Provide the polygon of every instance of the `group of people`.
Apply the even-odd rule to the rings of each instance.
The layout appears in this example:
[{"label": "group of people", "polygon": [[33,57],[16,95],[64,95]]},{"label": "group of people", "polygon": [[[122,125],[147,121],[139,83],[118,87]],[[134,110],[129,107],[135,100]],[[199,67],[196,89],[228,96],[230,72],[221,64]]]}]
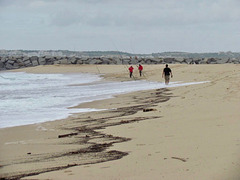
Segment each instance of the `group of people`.
[{"label": "group of people", "polygon": [[[134,77],[133,76],[133,70],[134,70],[133,66],[130,66],[129,68],[130,78]],[[143,67],[140,63],[138,67],[138,68],[140,76],[142,76],[142,73]]]},{"label": "group of people", "polygon": [[[167,85],[168,83],[169,85],[170,77],[172,78],[173,76],[172,71],[168,66],[168,64],[166,64],[165,68],[163,70],[162,74],[162,78],[166,79],[165,80],[165,84]],[[142,76],[143,66],[140,64],[139,63],[138,69],[140,76]],[[129,69],[129,73],[131,79],[133,76],[133,70],[134,70],[133,66],[130,66]]]}]

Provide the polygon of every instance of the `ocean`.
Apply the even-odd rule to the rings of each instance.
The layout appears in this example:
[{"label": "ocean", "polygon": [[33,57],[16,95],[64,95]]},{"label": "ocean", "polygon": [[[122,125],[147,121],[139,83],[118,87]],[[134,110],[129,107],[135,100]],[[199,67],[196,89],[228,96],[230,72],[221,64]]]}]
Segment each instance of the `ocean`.
[{"label": "ocean", "polygon": [[[83,73],[71,74],[33,74],[21,72],[0,72],[0,128],[10,127],[38,123],[65,118],[74,113],[83,112],[98,111],[103,109],[93,109],[89,108],[75,109],[69,109],[69,108],[85,102],[104,99],[113,97],[115,95],[137,91],[154,89],[166,87],[165,83],[155,82],[151,82],[143,80],[119,82],[112,82],[103,80],[99,75]],[[168,87],[173,87],[197,84],[206,82],[192,82],[188,83],[178,82],[171,82]]]}]

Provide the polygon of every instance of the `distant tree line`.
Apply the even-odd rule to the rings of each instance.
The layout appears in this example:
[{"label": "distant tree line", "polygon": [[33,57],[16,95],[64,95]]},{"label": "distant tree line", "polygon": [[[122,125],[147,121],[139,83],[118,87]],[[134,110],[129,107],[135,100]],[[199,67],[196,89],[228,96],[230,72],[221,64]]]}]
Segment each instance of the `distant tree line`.
[{"label": "distant tree line", "polygon": [[62,56],[73,57],[71,56],[80,57],[85,57],[83,56],[90,57],[113,56],[116,57],[163,57],[184,58],[239,58],[240,56],[240,52],[223,52],[203,53],[198,53],[178,52],[163,52],[159,53],[143,54],[135,54],[126,52],[116,51],[80,51],[60,50],[0,50],[0,56],[52,56]]},{"label": "distant tree line", "polygon": [[160,53],[152,53],[153,57],[174,57],[191,58],[239,58],[240,56],[240,52],[221,52],[205,53],[196,53],[180,52],[164,52]]}]

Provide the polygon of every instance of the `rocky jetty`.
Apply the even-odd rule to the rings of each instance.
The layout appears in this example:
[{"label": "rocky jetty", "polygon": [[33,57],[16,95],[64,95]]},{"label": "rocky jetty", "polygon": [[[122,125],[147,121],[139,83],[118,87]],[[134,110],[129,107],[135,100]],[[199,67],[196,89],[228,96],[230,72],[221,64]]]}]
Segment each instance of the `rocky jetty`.
[{"label": "rocky jetty", "polygon": [[35,66],[42,65],[65,64],[117,64],[115,65],[122,64],[167,64],[165,63],[172,64],[219,64],[230,63],[239,64],[240,62],[240,58],[169,58],[153,57],[149,58],[145,57],[136,58],[126,57],[74,57],[63,57],[45,56],[41,57],[35,56],[27,57],[29,56],[7,56],[3,57],[0,57],[0,70],[6,70],[22,68]]}]

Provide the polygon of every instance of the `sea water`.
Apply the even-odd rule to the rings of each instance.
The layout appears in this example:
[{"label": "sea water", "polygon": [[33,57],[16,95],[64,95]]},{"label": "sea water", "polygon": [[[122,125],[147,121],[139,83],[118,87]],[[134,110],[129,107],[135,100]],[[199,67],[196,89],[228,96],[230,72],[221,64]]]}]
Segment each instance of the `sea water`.
[{"label": "sea water", "polygon": [[[82,112],[96,111],[99,109],[92,109],[88,108],[80,109],[70,109],[68,108],[82,103],[109,98],[114,95],[126,93],[135,91],[162,88],[166,87],[165,83],[144,81],[145,80],[118,82],[112,82],[104,81],[100,76],[93,74],[80,73],[76,74],[33,74],[21,72],[2,72],[0,75],[0,128],[31,124],[60,119],[65,118],[73,113]],[[168,85],[168,87],[174,87],[203,83],[205,82],[193,82],[189,83],[173,82]]]}]

